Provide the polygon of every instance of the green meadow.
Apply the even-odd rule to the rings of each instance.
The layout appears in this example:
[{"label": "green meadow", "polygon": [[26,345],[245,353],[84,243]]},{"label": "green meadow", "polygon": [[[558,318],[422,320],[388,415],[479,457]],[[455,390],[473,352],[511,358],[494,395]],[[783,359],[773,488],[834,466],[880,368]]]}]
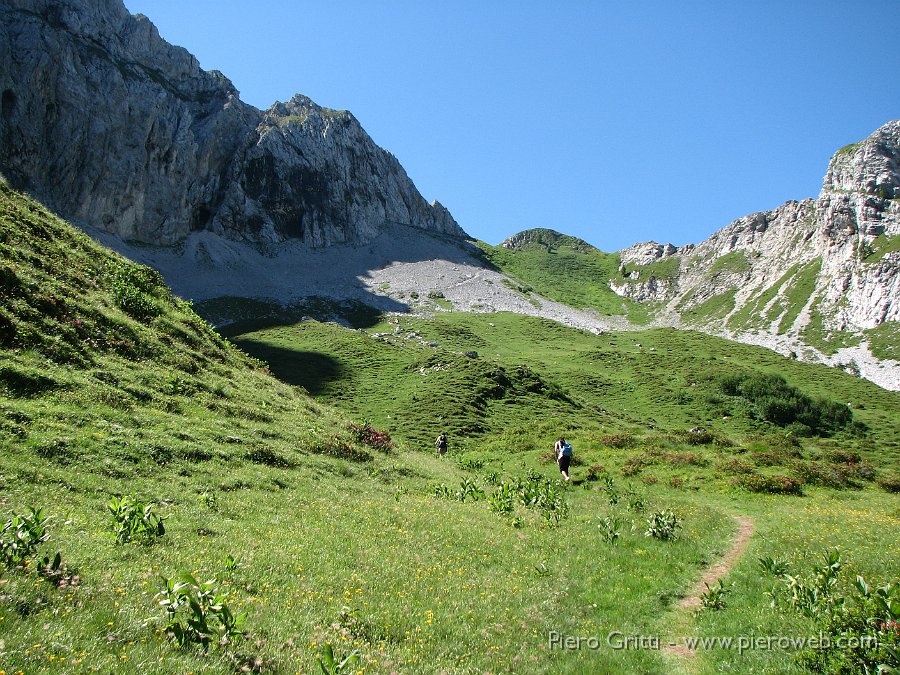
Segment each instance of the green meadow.
[{"label": "green meadow", "polygon": [[[864,672],[863,667],[896,663],[897,571],[900,560],[900,396],[844,373],[696,333],[660,329],[595,335],[520,315],[441,312],[432,317],[370,317],[356,329],[322,321],[244,315],[216,334],[189,304],[172,296],[155,273],[107,252],[24,196],[0,185],[0,527],[0,668],[1,672],[560,673]],[[737,515],[751,517],[755,529],[746,550],[695,611],[679,604],[733,545]],[[878,639],[867,649],[802,649],[777,640],[823,635]],[[712,644],[685,656],[667,648],[688,638],[774,638],[767,649]],[[571,483],[562,482],[550,448],[561,434],[576,448]],[[450,452],[438,457],[432,443],[441,430],[449,434]]]}]

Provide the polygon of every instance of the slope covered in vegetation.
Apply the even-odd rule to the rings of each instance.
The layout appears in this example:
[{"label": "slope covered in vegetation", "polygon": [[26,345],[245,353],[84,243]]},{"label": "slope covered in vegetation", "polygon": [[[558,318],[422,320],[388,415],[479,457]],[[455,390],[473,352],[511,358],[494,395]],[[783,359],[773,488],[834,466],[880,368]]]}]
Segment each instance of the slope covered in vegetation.
[{"label": "slope covered in vegetation", "polygon": [[[773,559],[798,580],[817,575],[829,547],[838,546],[844,565],[879,583],[895,580],[900,522],[895,493],[900,455],[898,395],[836,370],[801,363],[764,350],[696,333],[669,329],[595,335],[520,315],[448,312],[426,318],[396,316],[364,331],[309,320],[282,325],[248,322],[231,325],[226,332],[242,349],[268,360],[276,376],[309,388],[318,398],[371,420],[414,447],[426,450],[439,430],[449,431],[452,457],[492,499],[503,493],[489,485],[529,471],[556,473],[549,445],[561,433],[576,446],[575,489],[566,492],[572,516],[560,525],[581,556],[588,549],[594,556],[586,584],[590,588],[599,574],[607,586],[590,597],[633,600],[645,597],[629,574],[666,574],[645,559],[645,522],[660,500],[679,505],[675,509],[707,508],[718,514],[743,513],[756,519],[757,534],[719,599],[728,609],[706,612],[695,622],[679,620],[666,595],[652,613],[691,635],[814,635],[822,624],[786,596],[785,584],[759,566],[759,558]],[[819,657],[827,669],[848,656],[798,650],[740,653],[724,648],[702,652],[697,671],[727,668],[740,672],[802,672]],[[598,540],[632,547],[629,563],[615,567]],[[835,592],[849,597],[853,575],[835,572]],[[588,616],[615,626],[618,619],[606,610],[588,610]],[[641,664],[648,672],[673,672],[672,661]],[[776,594],[781,611],[772,614],[768,592]],[[582,540],[585,526],[596,529],[596,541]],[[707,534],[692,527],[686,538],[702,540]],[[616,651],[610,649],[593,655],[602,663]]]},{"label": "slope covered in vegetation", "polygon": [[[615,634],[678,641],[685,635],[814,635],[821,623],[792,604],[783,583],[757,566],[758,557],[781,559],[799,580],[810,578],[821,548],[839,544],[845,563],[875,585],[889,580],[900,559],[895,489],[899,439],[896,396],[835,371],[797,364],[760,350],[673,330],[597,336],[521,316],[443,314],[433,320],[396,316],[364,332],[313,321],[234,324],[227,333],[240,348],[268,362],[268,368],[214,333],[186,303],[171,296],[154,273],[99,248],[32,200],[1,186],[0,191],[0,340],[0,670],[15,672],[311,672],[332,658],[347,672],[670,672],[679,665],[658,649],[616,647]],[[736,583],[724,609],[686,618],[676,607],[705,567],[728,548],[734,511],[755,517],[758,535],[728,581]],[[701,653],[698,668],[803,673],[793,652],[717,650]],[[827,415],[828,429],[767,418],[760,392],[809,410],[824,400],[852,404],[850,415]],[[563,484],[547,449],[561,432],[576,445],[573,484]],[[567,650],[549,641],[551,635],[595,637],[598,648]],[[450,431],[451,454],[436,458],[430,443],[441,428]],[[772,613],[766,592],[774,590],[785,611]],[[833,587],[851,593],[845,574]]]},{"label": "slope covered in vegetation", "polygon": [[509,245],[492,246],[484,243],[479,243],[487,259],[512,278],[518,279],[527,291],[534,291],[545,297],[579,309],[591,308],[605,315],[627,315],[632,322],[644,323],[649,319],[648,309],[640,304],[619,296],[610,289],[608,281],[617,277],[621,263],[619,255],[602,252],[579,239],[544,229],[526,230],[507,241]]}]

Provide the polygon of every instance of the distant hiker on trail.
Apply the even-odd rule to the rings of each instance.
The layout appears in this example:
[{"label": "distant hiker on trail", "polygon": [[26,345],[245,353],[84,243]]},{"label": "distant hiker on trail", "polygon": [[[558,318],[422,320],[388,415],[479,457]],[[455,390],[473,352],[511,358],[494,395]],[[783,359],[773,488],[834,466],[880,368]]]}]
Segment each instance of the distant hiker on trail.
[{"label": "distant hiker on trail", "polygon": [[435,445],[437,449],[439,455],[445,455],[448,449],[448,445],[446,433],[441,432],[435,441]]},{"label": "distant hiker on trail", "polygon": [[557,461],[560,471],[567,483],[570,479],[568,472],[570,463],[573,456],[572,446],[568,443],[567,443],[563,437],[559,437],[554,445]]}]

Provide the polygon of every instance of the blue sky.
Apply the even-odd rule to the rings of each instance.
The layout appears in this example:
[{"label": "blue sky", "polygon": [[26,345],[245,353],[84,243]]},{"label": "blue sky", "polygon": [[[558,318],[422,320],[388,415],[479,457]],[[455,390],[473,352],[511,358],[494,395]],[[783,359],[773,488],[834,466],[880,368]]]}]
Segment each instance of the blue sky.
[{"label": "blue sky", "polygon": [[300,91],[324,106],[350,110],[378,144],[396,155],[425,197],[441,201],[471,235],[494,244],[525,228],[547,227],[578,236],[609,252],[648,239],[680,245],[700,241],[741,215],[776,207],[788,200],[817,196],[831,155],[843,145],[860,140],[889,120],[900,118],[900,49],[900,4],[899,0],[655,1],[640,2],[499,0],[428,2],[405,0],[288,1],[124,0],[130,12],[148,15],[165,39],[194,53],[204,69],[219,69],[235,83],[245,101],[263,109]]}]

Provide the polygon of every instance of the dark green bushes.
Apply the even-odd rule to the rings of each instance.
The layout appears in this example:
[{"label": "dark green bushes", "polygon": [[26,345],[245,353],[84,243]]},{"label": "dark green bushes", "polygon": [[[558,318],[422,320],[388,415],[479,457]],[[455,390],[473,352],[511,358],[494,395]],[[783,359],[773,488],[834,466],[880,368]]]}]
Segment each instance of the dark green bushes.
[{"label": "dark green bushes", "polygon": [[848,406],[825,399],[814,399],[788,384],[780,375],[758,374],[730,374],[719,376],[717,382],[720,390],[726,395],[745,399],[751,406],[752,412],[757,418],[785,428],[799,436],[827,435],[847,427],[852,423],[852,412]]},{"label": "dark green bushes", "polygon": [[770,476],[751,473],[739,477],[733,481],[734,485],[744,488],[752,492],[774,494],[783,494],[802,495],[802,490],[803,484],[801,480],[781,475]]},{"label": "dark green bushes", "polygon": [[164,294],[166,290],[164,283],[159,273],[149,267],[133,264],[121,259],[110,259],[108,263],[108,272],[111,282],[113,297],[116,303],[121,309],[132,317],[140,321],[146,321],[162,314],[165,310],[155,296]]}]

